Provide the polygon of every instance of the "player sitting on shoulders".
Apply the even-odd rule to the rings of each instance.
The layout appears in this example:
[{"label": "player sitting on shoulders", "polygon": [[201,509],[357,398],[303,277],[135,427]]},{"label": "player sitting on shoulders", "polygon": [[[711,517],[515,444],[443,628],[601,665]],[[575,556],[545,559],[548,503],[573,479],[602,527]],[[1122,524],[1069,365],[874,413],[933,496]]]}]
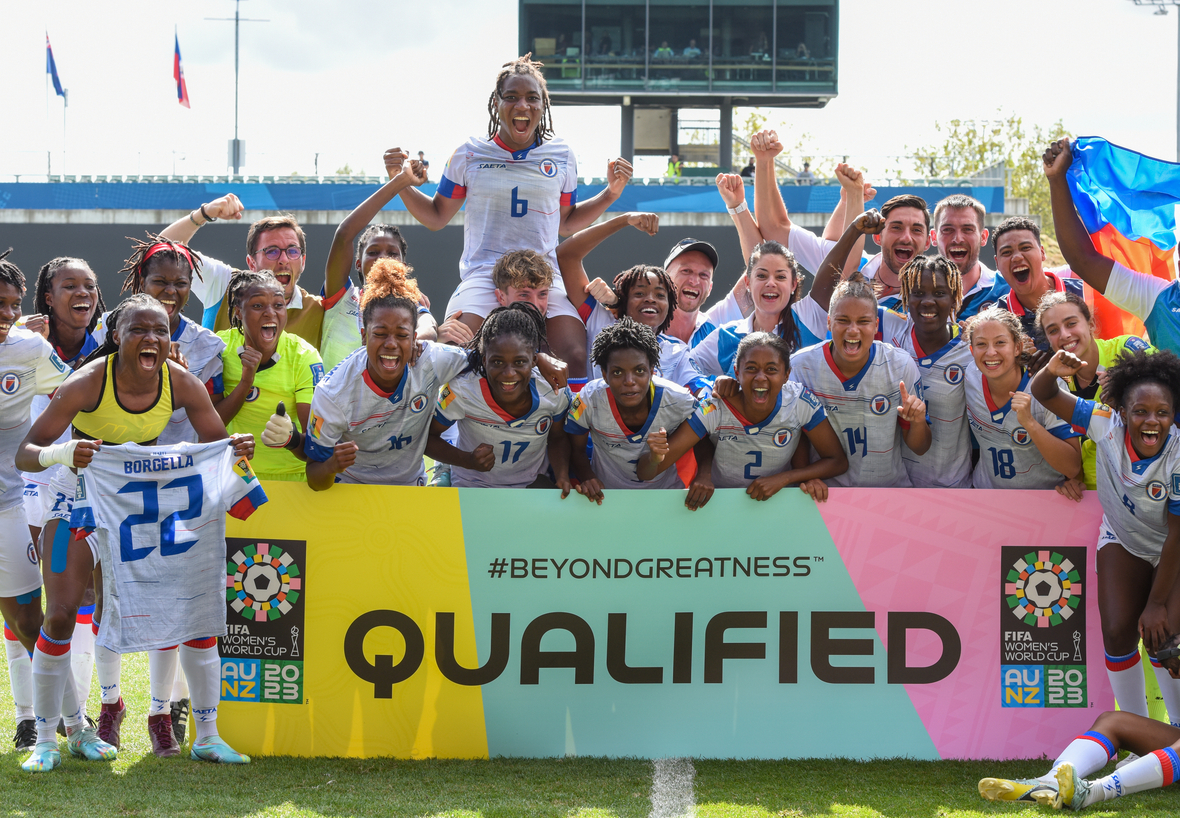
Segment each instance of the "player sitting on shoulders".
[{"label": "player sitting on shoulders", "polygon": [[[554,271],[545,257],[533,250],[515,250],[506,253],[497,260],[492,270],[492,281],[495,288],[495,298],[498,306],[506,306],[517,301],[531,303],[543,314],[547,311],[549,294],[554,278]],[[461,319],[461,315],[457,314],[448,317],[439,328],[439,342],[463,346],[468,346],[476,335]],[[585,383],[585,378],[574,380],[580,384]]]},{"label": "player sitting on shoulders", "polygon": [[[827,500],[828,490],[824,480],[841,474],[848,469],[848,460],[818,398],[806,387],[788,380],[790,368],[790,347],[779,335],[755,331],[743,337],[735,353],[736,394],[724,397],[716,394],[701,402],[688,420],[669,435],[663,427],[648,435],[652,453],[638,461],[637,474],[641,480],[660,474],[700,440],[709,439],[715,448],[712,464],[712,482],[720,488],[746,488],[746,493],[755,500],[767,500],[785,487],[796,484],[819,503]],[[809,464],[806,450],[798,452],[799,436],[806,435],[819,457]]]},{"label": "player sitting on shoulders", "polygon": [[[552,465],[555,474],[568,473],[569,444],[564,431],[565,416],[572,398],[567,386],[555,390],[535,369],[539,349],[545,344],[545,319],[532,303],[519,302],[492,310],[477,333],[470,350],[468,370],[447,383],[440,392],[426,454],[436,460],[453,464],[452,485],[459,487],[487,487],[520,488],[531,486]],[[458,448],[440,438],[448,427],[458,424]],[[553,486],[544,476],[537,485]]]},{"label": "player sitting on shoulders", "polygon": [[965,375],[967,408],[971,431],[978,444],[980,455],[972,476],[973,488],[1012,489],[1051,489],[1064,479],[1077,477],[1081,473],[1080,434],[1050,412],[1028,392],[1030,376],[1027,365],[1031,343],[1023,331],[1019,318],[1006,309],[996,306],[984,310],[968,322],[967,334],[974,362]]},{"label": "player sitting on shoulders", "polygon": [[[565,430],[570,436],[572,468],[579,482],[576,491],[601,505],[603,498],[602,489],[645,488],[676,489],[685,487],[675,469],[666,470],[656,481],[644,482],[636,477],[634,464],[647,450],[647,436],[651,430],[666,427],[675,428],[691,416],[696,402],[694,397],[682,387],[653,375],[659,363],[659,345],[651,328],[625,317],[605,328],[595,338],[592,360],[605,377],[591,382],[575,397],[566,421]],[[557,475],[556,482],[566,492],[571,486],[567,475]],[[587,437],[593,441],[593,461],[587,457]]]}]

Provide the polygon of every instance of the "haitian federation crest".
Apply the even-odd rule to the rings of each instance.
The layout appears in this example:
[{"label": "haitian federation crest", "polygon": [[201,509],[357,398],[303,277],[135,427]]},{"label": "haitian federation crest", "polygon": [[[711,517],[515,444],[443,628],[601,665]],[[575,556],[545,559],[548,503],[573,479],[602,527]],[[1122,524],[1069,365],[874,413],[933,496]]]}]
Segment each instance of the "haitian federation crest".
[{"label": "haitian federation crest", "polygon": [[793,433],[791,429],[787,428],[780,428],[774,432],[772,440],[775,446],[781,448],[787,446],[793,438]]},{"label": "haitian federation crest", "polygon": [[948,384],[957,385],[963,381],[964,375],[964,371],[963,367],[957,364],[952,364],[945,369],[944,374],[944,378]]},{"label": "haitian federation crest", "polygon": [[12,395],[19,389],[21,382],[20,376],[14,372],[9,372],[0,376],[0,392],[7,395]]},{"label": "haitian federation crest", "polygon": [[882,394],[873,397],[870,402],[870,410],[876,415],[883,415],[890,409],[891,405],[889,398]]},{"label": "haitian federation crest", "polygon": [[1031,441],[1031,434],[1023,427],[1017,427],[1011,434],[1011,438],[1016,445],[1024,447],[1030,445]]}]

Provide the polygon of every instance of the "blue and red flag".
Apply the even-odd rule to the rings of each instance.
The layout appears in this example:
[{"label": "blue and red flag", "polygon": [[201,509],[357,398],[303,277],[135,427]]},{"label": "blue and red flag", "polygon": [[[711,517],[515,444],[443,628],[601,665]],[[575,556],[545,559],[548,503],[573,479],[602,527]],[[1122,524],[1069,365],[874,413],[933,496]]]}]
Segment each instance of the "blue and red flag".
[{"label": "blue and red flag", "polygon": [[50,42],[46,32],[46,46],[47,56],[46,69],[47,73],[51,75],[53,86],[57,95],[65,97],[65,92],[61,84],[58,74]]},{"label": "blue and red flag", "polygon": [[[1080,137],[1072,145],[1073,160],[1066,177],[1075,206],[1096,248],[1104,255],[1136,271],[1154,275],[1168,281],[1177,278],[1173,255],[1177,244],[1175,207],[1180,201],[1180,164],[1148,157],[1096,137]],[[1104,338],[1120,334],[1140,334],[1144,331],[1138,320],[1094,294],[1095,317]]]},{"label": "blue and red flag", "polygon": [[190,101],[184,76],[179,48],[178,35],[174,34],[175,40],[174,65],[174,78],[177,84],[178,101],[180,105],[191,109]]}]

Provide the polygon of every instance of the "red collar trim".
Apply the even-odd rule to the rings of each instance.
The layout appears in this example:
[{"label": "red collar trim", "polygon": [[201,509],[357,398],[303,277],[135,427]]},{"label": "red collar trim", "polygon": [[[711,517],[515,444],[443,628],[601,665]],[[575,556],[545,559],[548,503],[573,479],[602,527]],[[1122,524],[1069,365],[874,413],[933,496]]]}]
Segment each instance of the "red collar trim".
[{"label": "red collar trim", "polygon": [[752,423],[746,418],[741,413],[736,407],[725,398],[720,398],[725,404],[727,408],[731,411],[744,428],[756,425]]},{"label": "red collar trim", "polygon": [[[363,379],[365,384],[376,394],[386,399],[390,398],[396,393],[397,389],[387,392],[383,390],[376,384],[367,368],[363,372]],[[403,378],[405,373],[403,371]]]},{"label": "red collar trim", "polygon": [[922,358],[927,357],[926,353],[922,349],[919,343],[916,333],[916,328],[911,327],[911,338],[914,350],[917,357]]},{"label": "red collar trim", "polygon": [[[641,430],[632,429],[623,419],[616,402],[613,393],[608,387],[607,392],[608,402],[613,416],[619,428],[629,436],[637,434]],[[649,387],[649,416],[651,411],[650,403],[654,395],[654,382]]]},{"label": "red collar trim", "polygon": [[519,419],[501,408],[494,398],[490,390],[490,387],[486,379],[481,377],[480,382],[481,393],[484,398],[487,405],[491,409],[505,422],[511,422]]},{"label": "red collar trim", "polygon": [[529,151],[537,146],[536,138],[531,144],[524,148],[517,150],[510,147],[503,141],[498,132],[493,137],[492,141],[504,150],[511,154],[517,153],[521,151]]},{"label": "red collar trim", "polygon": [[1130,438],[1129,429],[1125,430],[1124,440],[1125,446],[1131,463],[1133,464],[1142,460],[1137,454],[1134,449]]},{"label": "red collar trim", "polygon": [[[1006,297],[1008,309],[1018,316],[1025,316],[1029,311],[1025,309],[1014,290],[1011,290]],[[1050,271],[1043,271],[1043,275],[1047,277],[1052,283],[1052,292],[1060,292],[1064,291],[1065,287],[1063,279],[1056,274]]]}]

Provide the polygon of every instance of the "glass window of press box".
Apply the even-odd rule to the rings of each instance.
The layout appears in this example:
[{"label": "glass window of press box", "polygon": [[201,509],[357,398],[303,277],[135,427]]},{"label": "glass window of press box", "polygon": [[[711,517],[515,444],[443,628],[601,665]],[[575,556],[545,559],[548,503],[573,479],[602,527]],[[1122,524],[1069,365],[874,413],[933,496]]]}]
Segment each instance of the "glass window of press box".
[{"label": "glass window of press box", "polygon": [[673,93],[835,93],[838,0],[599,0],[520,0],[520,48],[544,64],[547,83],[554,91],[600,93],[639,91]]}]

